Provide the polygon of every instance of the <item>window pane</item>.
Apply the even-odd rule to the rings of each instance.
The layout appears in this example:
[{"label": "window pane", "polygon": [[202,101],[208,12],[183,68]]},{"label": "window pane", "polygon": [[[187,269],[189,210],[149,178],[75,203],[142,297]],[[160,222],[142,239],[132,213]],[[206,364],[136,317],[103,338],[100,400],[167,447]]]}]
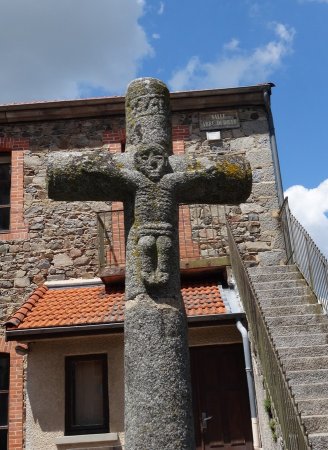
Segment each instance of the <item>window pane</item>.
[{"label": "window pane", "polygon": [[6,450],[7,448],[7,433],[8,433],[7,429],[1,429],[0,432],[0,450]]},{"label": "window pane", "polygon": [[8,205],[10,202],[10,194],[11,176],[10,172],[11,165],[7,163],[5,164],[1,164],[1,159],[0,161],[0,205]]},{"label": "window pane", "polygon": [[0,354],[0,391],[3,390],[8,390],[9,388],[9,354]]},{"label": "window pane", "polygon": [[85,426],[97,426],[102,425],[104,420],[103,413],[103,402],[104,402],[102,361],[98,360],[91,360],[89,361],[78,361],[75,365],[75,403],[74,407],[75,411],[75,423],[72,425]]},{"label": "window pane", "polygon": [[0,393],[0,426],[4,426],[8,425],[8,393]]},{"label": "window pane", "polygon": [[0,206],[0,231],[3,230],[9,230],[10,220],[10,207],[1,208]]}]

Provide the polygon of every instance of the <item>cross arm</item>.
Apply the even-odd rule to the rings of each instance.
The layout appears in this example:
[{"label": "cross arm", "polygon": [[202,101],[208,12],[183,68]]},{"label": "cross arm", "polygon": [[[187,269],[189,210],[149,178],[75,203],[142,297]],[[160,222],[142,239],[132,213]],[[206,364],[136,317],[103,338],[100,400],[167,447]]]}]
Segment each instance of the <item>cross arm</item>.
[{"label": "cross arm", "polygon": [[128,176],[130,171],[125,168],[124,161],[103,150],[86,150],[88,151],[56,152],[49,155],[47,167],[47,175],[48,193],[49,197],[55,200],[76,201],[117,201],[124,200],[129,194],[133,188],[132,178]]},{"label": "cross arm", "polygon": [[250,165],[243,156],[235,155],[231,155],[227,157],[222,157],[212,160],[206,158],[170,157],[170,163],[174,172],[172,175],[175,185],[176,193],[179,203],[199,203],[236,204],[244,202],[249,196],[251,192],[252,182],[252,177]]}]

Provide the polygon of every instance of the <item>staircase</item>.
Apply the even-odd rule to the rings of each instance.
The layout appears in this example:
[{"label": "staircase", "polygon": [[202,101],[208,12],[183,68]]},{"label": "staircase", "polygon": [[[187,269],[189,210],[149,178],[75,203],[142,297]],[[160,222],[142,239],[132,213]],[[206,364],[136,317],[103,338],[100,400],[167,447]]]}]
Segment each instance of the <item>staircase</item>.
[{"label": "staircase", "polygon": [[323,312],[321,307],[296,266],[289,265],[287,266],[273,266],[249,268],[248,272],[268,330],[285,374],[308,438],[313,450],[328,450],[328,317]]}]

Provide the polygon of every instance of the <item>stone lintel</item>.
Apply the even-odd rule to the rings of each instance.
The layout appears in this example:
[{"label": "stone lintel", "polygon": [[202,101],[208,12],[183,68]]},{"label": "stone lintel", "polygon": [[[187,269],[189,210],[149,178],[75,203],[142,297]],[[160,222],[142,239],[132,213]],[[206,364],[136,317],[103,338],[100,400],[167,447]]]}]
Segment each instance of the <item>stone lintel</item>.
[{"label": "stone lintel", "polygon": [[116,443],[118,440],[118,433],[111,432],[113,433],[90,434],[86,435],[61,436],[55,439],[55,445],[66,445],[81,444],[85,444],[94,443],[92,444],[101,443]]},{"label": "stone lintel", "polygon": [[180,261],[180,270],[196,269],[201,268],[214,268],[231,265],[230,264],[230,257],[228,256],[221,256],[223,257],[209,258],[201,258],[189,260],[184,260]]}]

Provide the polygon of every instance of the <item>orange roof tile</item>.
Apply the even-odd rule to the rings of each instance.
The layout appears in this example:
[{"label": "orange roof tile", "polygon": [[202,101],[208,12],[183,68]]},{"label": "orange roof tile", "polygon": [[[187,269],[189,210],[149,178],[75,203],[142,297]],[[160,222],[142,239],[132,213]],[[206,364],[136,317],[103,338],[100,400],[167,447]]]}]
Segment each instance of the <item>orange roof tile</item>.
[{"label": "orange roof tile", "polygon": [[[110,292],[106,292],[105,287],[103,286],[54,289],[49,289],[45,286],[39,287],[6,323],[7,329],[24,329],[50,327],[58,327],[78,325],[113,323],[124,322],[124,287],[112,287]],[[209,281],[183,283],[181,291],[186,309],[187,315],[191,317],[224,314],[226,310],[216,282]]]}]

